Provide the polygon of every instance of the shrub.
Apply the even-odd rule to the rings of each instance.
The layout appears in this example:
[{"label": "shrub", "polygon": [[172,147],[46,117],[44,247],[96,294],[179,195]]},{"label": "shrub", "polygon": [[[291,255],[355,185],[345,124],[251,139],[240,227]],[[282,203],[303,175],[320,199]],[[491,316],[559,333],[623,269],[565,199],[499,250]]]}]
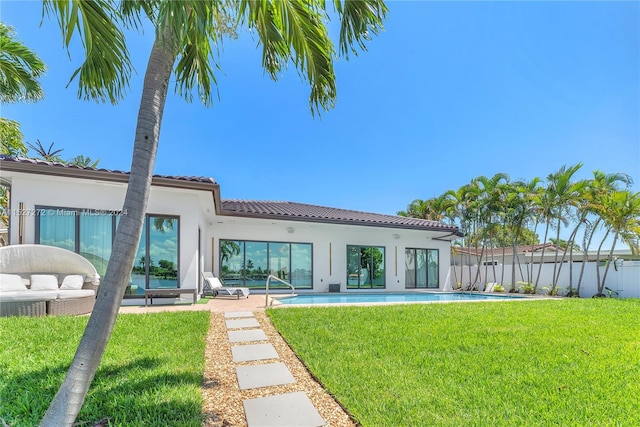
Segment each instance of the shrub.
[{"label": "shrub", "polygon": [[529,282],[518,281],[517,284],[520,285],[520,290],[525,294],[535,294],[536,288],[535,290],[535,285]]}]

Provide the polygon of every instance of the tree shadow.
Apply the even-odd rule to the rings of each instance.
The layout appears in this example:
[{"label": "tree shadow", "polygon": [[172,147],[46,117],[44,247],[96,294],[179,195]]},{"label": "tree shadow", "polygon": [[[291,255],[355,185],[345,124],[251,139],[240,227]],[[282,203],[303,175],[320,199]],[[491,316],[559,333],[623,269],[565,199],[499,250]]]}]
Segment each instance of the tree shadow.
[{"label": "tree shadow", "polygon": [[[135,426],[162,425],[201,426],[203,418],[200,394],[189,392],[194,388],[199,389],[203,387],[203,373],[182,372],[180,366],[170,366],[164,359],[151,357],[140,357],[118,365],[106,363],[97,372],[77,421],[80,426],[92,426],[99,420],[107,418],[110,425]],[[64,379],[68,365],[61,364],[54,366],[31,370],[17,374],[10,374],[0,366],[0,417],[11,427],[37,425]],[[208,388],[216,385],[208,383]]]}]

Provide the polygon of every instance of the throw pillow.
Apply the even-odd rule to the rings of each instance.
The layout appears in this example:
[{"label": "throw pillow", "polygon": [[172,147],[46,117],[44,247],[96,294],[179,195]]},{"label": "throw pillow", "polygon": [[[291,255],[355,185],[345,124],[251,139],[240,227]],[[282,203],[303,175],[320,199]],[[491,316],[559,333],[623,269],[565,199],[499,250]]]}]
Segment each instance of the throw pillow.
[{"label": "throw pillow", "polygon": [[58,278],[54,275],[37,274],[33,274],[31,277],[31,291],[46,290],[58,290]]},{"label": "throw pillow", "polygon": [[82,289],[84,282],[84,276],[80,275],[68,275],[64,277],[64,278],[60,287],[61,290],[78,290]]},{"label": "throw pillow", "polygon": [[0,273],[0,291],[7,291],[5,292],[14,291],[26,291],[28,290],[23,281],[21,276],[13,274]]}]

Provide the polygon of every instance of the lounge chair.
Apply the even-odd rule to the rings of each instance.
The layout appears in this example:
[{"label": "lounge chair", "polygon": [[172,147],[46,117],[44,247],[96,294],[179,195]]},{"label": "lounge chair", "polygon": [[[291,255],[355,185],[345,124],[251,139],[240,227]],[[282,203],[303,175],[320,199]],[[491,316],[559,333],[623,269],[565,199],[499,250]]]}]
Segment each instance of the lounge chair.
[{"label": "lounge chair", "polygon": [[221,283],[220,279],[216,277],[210,272],[203,272],[202,275],[204,280],[203,291],[203,296],[210,295],[214,297],[214,298],[219,295],[222,296],[236,296],[238,300],[241,295],[248,298],[250,291],[247,287],[226,287]]}]

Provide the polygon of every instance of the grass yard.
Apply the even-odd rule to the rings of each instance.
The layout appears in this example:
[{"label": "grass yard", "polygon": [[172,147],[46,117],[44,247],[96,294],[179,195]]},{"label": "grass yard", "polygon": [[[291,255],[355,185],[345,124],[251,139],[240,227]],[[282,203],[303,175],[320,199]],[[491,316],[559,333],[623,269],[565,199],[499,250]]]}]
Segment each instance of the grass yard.
[{"label": "grass yard", "polygon": [[640,422],[640,300],[602,299],[567,299],[558,301],[463,303],[352,307],[270,309],[268,313],[276,327],[309,368],[364,427],[433,425],[442,426],[512,426],[557,425],[638,426]]},{"label": "grass yard", "polygon": [[[205,337],[209,326],[210,312],[176,312],[119,316],[100,368],[97,373],[84,405],[76,421],[84,425],[91,425],[108,416],[116,426],[202,426],[202,397],[201,392],[204,364]],[[16,317],[0,319],[0,417],[11,427],[37,425],[61,383],[74,354],[88,318],[63,316],[38,318]]]}]

